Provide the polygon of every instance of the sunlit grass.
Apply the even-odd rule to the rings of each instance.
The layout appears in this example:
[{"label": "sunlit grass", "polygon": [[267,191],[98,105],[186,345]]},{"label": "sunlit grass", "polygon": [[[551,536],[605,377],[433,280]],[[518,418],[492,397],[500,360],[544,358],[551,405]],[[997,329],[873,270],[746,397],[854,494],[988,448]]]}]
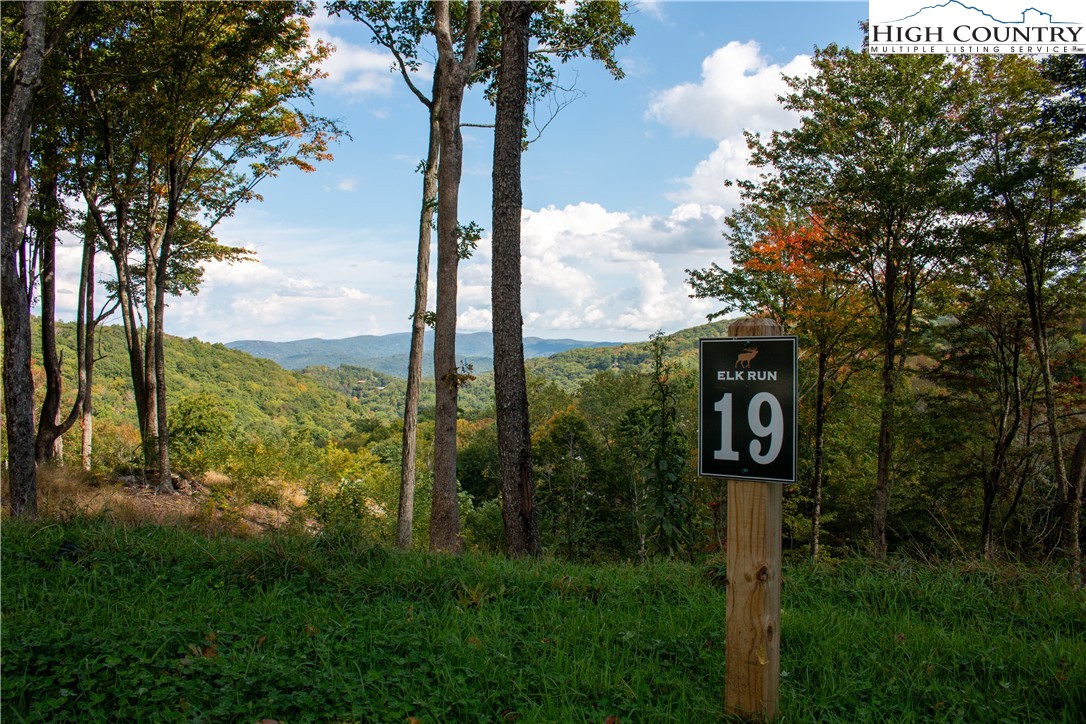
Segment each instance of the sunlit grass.
[{"label": "sunlit grass", "polygon": [[[349,531],[327,530],[322,536],[275,534],[249,539],[73,516],[62,523],[5,522],[3,532],[3,720],[8,721],[120,720],[293,721],[605,721],[711,721],[723,718],[725,608],[718,570],[678,563],[584,567],[557,562],[394,554]],[[903,562],[879,566],[851,560],[831,567],[793,566],[786,570],[783,600],[781,709],[785,721],[1078,721],[1086,715],[1086,602],[1058,573],[1003,566],[925,566]]]}]

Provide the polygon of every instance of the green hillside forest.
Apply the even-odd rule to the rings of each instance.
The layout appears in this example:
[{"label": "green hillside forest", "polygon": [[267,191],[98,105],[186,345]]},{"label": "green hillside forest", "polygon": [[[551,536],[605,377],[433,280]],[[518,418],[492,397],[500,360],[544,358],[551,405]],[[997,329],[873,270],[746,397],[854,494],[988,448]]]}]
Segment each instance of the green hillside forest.
[{"label": "green hillside forest", "polygon": [[[535,472],[547,550],[573,560],[637,560],[654,554],[655,476],[651,451],[659,431],[661,397],[673,405],[674,474],[682,481],[683,495],[669,503],[683,527],[680,549],[690,554],[718,549],[723,533],[723,485],[696,476],[694,457],[697,444],[697,339],[723,335],[727,322],[717,322],[637,344],[575,349],[528,361]],[[172,443],[179,470],[193,477],[215,471],[231,481],[230,495],[276,497],[276,489],[309,488],[337,515],[339,506],[365,513],[361,499],[376,501],[382,511],[396,510],[404,380],[359,367],[311,367],[294,372],[219,344],[169,337],[167,355]],[[959,396],[955,377],[922,354],[907,365],[908,392],[899,399],[898,484],[892,501],[893,549],[920,557],[978,552],[989,432],[975,421],[975,399]],[[878,421],[872,413],[879,379],[873,365],[857,364],[824,427],[826,478],[820,536],[825,553],[841,556],[865,548]],[[492,374],[483,372],[461,389],[458,473],[470,541],[481,550],[501,549]],[[1038,429],[1013,452],[1013,483],[992,501],[1000,549],[1010,556],[1039,556],[1050,546],[1052,497],[1043,437]],[[95,383],[95,473],[106,477],[137,463],[138,436],[121,329],[107,326],[100,331]],[[810,497],[803,483],[785,488],[785,548],[796,556],[806,555],[811,541]],[[1083,335],[1074,333],[1063,342],[1058,375],[1068,405],[1075,404],[1084,368]],[[417,541],[425,547],[425,491],[432,451],[426,445],[432,430],[433,378],[425,384],[421,415],[422,450],[418,463],[422,490]],[[811,470],[811,357],[801,356],[800,480]],[[74,326],[61,323],[58,334],[73,394]],[[66,435],[65,454],[70,465],[78,463],[78,428]],[[395,516],[369,520],[387,542]],[[927,329],[929,355],[937,354],[939,325]]]}]

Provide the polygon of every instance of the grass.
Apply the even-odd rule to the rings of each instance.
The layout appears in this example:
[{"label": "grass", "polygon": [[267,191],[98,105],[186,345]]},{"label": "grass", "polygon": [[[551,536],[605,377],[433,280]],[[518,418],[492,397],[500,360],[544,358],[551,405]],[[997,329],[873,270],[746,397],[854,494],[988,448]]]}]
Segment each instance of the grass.
[{"label": "grass", "polygon": [[[634,721],[709,721],[722,719],[725,621],[724,593],[712,567],[670,563],[584,567],[557,562],[394,554],[343,531],[314,536],[274,533],[254,538],[210,536],[179,527],[121,524],[98,517],[74,517],[62,522],[4,521],[2,542],[3,652],[3,721],[393,721]],[[857,560],[829,567],[791,566],[785,571],[780,709],[786,721],[1080,721],[1086,718],[1086,602],[1058,573],[1011,567],[964,565],[935,568],[904,562],[874,567]]]}]

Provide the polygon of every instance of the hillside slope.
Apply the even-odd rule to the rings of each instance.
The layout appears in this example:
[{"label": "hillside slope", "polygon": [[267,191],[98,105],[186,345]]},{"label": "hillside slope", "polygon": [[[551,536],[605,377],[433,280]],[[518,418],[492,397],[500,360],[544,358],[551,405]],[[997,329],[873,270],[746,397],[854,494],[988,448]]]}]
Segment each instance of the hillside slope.
[{"label": "hillside slope", "polygon": [[[268,433],[296,428],[311,428],[335,437],[351,430],[351,421],[363,413],[363,408],[349,397],[299,372],[286,370],[271,360],[259,359],[240,351],[198,340],[166,336],[166,372],[168,397],[174,405],[184,398],[199,394],[213,396],[242,432]],[[99,360],[95,365],[94,400],[96,419],[118,425],[136,425],[136,412],[123,329],[119,326],[104,326],[98,329],[97,344]],[[58,323],[58,347],[63,359],[65,386],[65,406],[74,397],[75,361],[75,324]],[[35,377],[41,379],[39,319],[33,319]]]}]

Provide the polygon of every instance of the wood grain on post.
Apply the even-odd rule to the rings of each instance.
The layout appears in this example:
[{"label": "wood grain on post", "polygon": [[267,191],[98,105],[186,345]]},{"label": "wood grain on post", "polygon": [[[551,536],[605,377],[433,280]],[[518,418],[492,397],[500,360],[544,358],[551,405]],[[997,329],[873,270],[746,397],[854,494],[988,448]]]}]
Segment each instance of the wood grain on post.
[{"label": "wood grain on post", "polygon": [[[730,714],[758,720],[772,719],[777,715],[780,662],[779,656],[781,589],[781,516],[782,484],[756,481],[728,480],[725,693],[725,709]],[[776,336],[781,334],[781,326],[773,320],[745,318],[733,322],[728,329],[729,337]]]}]

